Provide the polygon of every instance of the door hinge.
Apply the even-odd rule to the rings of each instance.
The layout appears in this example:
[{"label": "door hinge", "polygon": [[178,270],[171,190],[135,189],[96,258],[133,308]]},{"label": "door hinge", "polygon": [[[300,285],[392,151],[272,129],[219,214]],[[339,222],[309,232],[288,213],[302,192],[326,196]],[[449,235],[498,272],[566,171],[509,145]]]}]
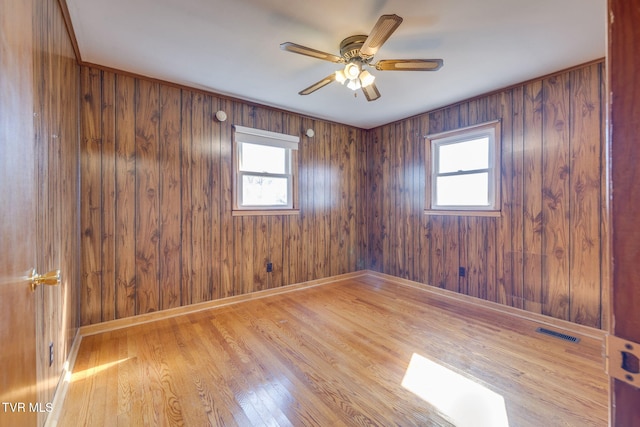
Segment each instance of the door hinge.
[{"label": "door hinge", "polygon": [[640,344],[633,342],[611,335],[606,335],[606,371],[609,376],[629,384],[640,389]]}]

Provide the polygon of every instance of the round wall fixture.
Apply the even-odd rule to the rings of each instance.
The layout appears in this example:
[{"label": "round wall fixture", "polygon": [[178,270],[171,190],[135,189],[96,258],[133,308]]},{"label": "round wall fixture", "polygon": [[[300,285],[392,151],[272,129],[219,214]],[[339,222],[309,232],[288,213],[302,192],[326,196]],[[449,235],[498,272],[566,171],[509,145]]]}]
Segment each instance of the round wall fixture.
[{"label": "round wall fixture", "polygon": [[215,117],[221,122],[222,122],[226,121],[227,117],[227,115],[224,111],[220,110],[216,112]]},{"label": "round wall fixture", "polygon": [[310,128],[306,130],[306,136],[310,138],[314,137],[315,133],[313,129]]}]

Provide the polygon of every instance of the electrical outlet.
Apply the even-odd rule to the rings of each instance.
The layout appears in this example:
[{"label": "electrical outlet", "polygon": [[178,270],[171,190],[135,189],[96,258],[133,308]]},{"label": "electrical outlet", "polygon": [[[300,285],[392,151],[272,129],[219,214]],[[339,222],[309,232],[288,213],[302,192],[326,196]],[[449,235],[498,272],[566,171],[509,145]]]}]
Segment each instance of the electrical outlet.
[{"label": "electrical outlet", "polygon": [[266,272],[271,273],[269,272],[273,272],[273,264],[270,262],[269,261],[266,265]]},{"label": "electrical outlet", "polygon": [[55,343],[51,342],[49,344],[49,365],[50,367],[53,365],[54,359],[54,344]]}]

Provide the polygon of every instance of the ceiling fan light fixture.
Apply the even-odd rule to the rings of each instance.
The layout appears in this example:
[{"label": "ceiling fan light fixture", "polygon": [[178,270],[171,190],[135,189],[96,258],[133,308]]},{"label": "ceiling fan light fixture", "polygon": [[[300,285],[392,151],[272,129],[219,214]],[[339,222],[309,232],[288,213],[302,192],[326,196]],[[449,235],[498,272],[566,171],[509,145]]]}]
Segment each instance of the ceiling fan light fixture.
[{"label": "ceiling fan light fixture", "polygon": [[358,63],[354,62],[350,62],[345,66],[344,71],[344,73],[347,78],[351,80],[357,79],[360,74],[361,70],[361,69]]},{"label": "ceiling fan light fixture", "polygon": [[367,87],[371,85],[374,81],[375,80],[375,76],[370,73],[366,70],[364,70],[360,73],[359,78],[361,85],[362,88]]},{"label": "ceiling fan light fixture", "polygon": [[357,34],[343,39],[340,44],[340,56],[335,55],[290,42],[283,43],[279,46],[286,51],[340,64],[342,68],[299,92],[300,95],[308,95],[323,87],[335,81],[339,82],[354,91],[362,89],[367,101],[375,101],[381,96],[374,81],[376,77],[364,68],[372,67],[379,71],[393,70],[400,71],[435,71],[441,68],[443,64],[443,59],[390,59],[373,62],[374,57],[380,48],[398,27],[403,22],[402,18],[394,14],[381,15],[369,35]]},{"label": "ceiling fan light fixture", "polygon": [[355,91],[356,90],[361,88],[361,84],[359,79],[355,78],[350,80],[349,81],[347,85],[348,88]]},{"label": "ceiling fan light fixture", "polygon": [[344,84],[347,79],[347,77],[344,72],[343,70],[339,70],[335,72],[335,78],[339,83]]}]

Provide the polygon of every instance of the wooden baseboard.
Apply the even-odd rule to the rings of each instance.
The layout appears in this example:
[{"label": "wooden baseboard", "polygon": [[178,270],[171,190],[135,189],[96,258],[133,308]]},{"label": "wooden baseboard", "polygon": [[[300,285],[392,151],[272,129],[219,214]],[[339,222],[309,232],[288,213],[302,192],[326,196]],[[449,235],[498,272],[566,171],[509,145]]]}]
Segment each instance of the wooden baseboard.
[{"label": "wooden baseboard", "polygon": [[562,330],[571,334],[576,334],[604,341],[607,332],[603,330],[586,326],[517,308],[494,302],[462,294],[452,291],[382,273],[367,270],[366,274],[402,285],[414,287],[448,298],[452,299],[461,304],[469,304],[486,308],[497,312],[531,321]]},{"label": "wooden baseboard", "polygon": [[308,288],[355,278],[370,274],[367,270],[360,271],[294,284],[225,298],[150,313],[84,326],[80,328],[79,332],[81,336],[87,336],[143,324],[160,320],[197,312],[264,297],[286,293]]}]

